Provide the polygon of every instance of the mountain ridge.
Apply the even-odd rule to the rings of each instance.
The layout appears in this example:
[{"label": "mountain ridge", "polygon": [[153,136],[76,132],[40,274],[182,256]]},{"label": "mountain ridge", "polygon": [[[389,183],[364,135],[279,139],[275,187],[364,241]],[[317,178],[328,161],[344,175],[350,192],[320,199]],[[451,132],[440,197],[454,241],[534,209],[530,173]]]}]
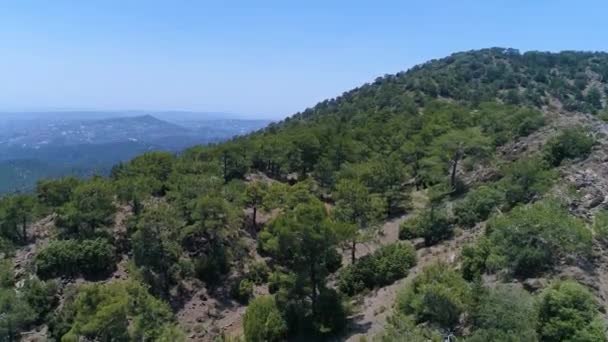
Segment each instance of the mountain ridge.
[{"label": "mountain ridge", "polygon": [[[585,336],[594,341],[606,340],[608,281],[608,257],[604,251],[608,235],[608,125],[605,121],[608,54],[577,52],[549,53],[493,48],[455,54],[386,76],[309,108],[265,129],[217,144],[190,147],[178,155],[151,151],[114,167],[108,178],[48,180],[40,183],[32,195],[9,196],[0,202],[1,247],[5,246],[17,279],[39,279],[41,287],[59,281],[58,305],[49,300],[51,320],[24,321],[19,328],[45,331],[44,337],[106,336],[110,331],[105,324],[95,324],[122,301],[134,304],[117,315],[113,330],[131,338],[207,341],[244,335],[247,340],[440,340],[449,335],[472,341],[503,340],[557,340]],[[29,204],[41,212],[32,224],[14,218]],[[155,326],[142,325],[139,330],[129,330],[129,322],[154,322]]]}]

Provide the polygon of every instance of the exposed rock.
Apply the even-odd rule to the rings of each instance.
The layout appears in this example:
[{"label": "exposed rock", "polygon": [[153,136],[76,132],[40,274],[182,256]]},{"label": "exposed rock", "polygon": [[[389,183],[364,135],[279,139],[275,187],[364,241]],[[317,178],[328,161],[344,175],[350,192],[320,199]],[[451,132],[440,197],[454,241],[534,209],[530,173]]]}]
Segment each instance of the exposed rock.
[{"label": "exposed rock", "polygon": [[525,289],[529,291],[534,292],[542,289],[548,285],[548,281],[546,279],[542,278],[529,278],[525,280],[524,280],[522,284]]},{"label": "exposed rock", "polygon": [[414,238],[416,239],[412,239],[411,242],[415,249],[418,250],[426,247],[424,238]]}]

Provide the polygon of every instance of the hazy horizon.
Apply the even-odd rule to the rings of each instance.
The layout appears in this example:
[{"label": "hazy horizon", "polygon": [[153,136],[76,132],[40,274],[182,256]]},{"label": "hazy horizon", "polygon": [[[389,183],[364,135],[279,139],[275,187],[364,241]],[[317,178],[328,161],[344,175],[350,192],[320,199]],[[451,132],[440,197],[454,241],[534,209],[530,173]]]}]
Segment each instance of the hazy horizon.
[{"label": "hazy horizon", "polygon": [[422,4],[395,1],[367,2],[331,2],[311,1],[301,4],[272,1],[254,4],[242,0],[231,3],[190,2],[181,4],[133,1],[76,2],[58,0],[51,2],[15,2],[3,4],[0,13],[0,51],[3,61],[0,65],[0,111],[80,110],[109,111],[139,110],[148,111],[184,110],[198,112],[241,113],[250,118],[264,117],[279,120],[383,75],[401,71],[431,59],[443,57],[453,52],[497,46],[528,50],[608,50],[605,31],[595,24],[602,21],[608,4],[600,1],[583,1],[576,4],[564,1],[511,1],[506,3],[433,1]]},{"label": "hazy horizon", "polygon": [[281,120],[283,118],[274,118],[263,114],[241,113],[234,113],[206,111],[158,110],[55,110],[26,110],[4,111],[0,110],[0,121],[6,121],[41,119],[97,119],[127,117],[131,117],[149,115],[165,120],[172,118],[179,120],[248,120],[271,121]]}]

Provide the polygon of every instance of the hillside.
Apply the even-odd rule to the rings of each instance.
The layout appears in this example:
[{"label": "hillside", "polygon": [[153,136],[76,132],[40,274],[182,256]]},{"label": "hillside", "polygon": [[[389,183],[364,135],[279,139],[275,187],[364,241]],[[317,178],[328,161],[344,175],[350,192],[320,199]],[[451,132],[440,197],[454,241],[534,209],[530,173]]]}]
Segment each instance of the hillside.
[{"label": "hillside", "polygon": [[466,341],[604,341],[608,300],[608,255],[604,252],[608,236],[608,117],[607,104],[608,54],[580,52],[544,53],[495,48],[453,54],[393,75],[388,75],[296,114],[263,130],[216,145],[191,147],[178,156],[163,152],[148,152],[113,168],[109,177],[84,180],[65,178],[40,182],[33,194],[6,196],[0,202],[0,246],[1,250],[0,306],[7,309],[0,321],[0,337],[29,339],[94,340],[225,341],[242,337],[247,341],[315,340],[440,341],[451,335]]}]

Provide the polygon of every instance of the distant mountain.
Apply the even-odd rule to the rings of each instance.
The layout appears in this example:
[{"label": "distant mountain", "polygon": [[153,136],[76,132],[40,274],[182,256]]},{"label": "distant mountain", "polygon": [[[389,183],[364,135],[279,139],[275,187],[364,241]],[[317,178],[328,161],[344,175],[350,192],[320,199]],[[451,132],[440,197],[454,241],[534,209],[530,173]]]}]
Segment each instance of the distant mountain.
[{"label": "distant mountain", "polygon": [[95,174],[106,174],[114,164],[127,160],[147,151],[158,150],[177,152],[192,145],[213,143],[218,142],[265,127],[269,122],[265,120],[216,119],[210,120],[198,119],[194,116],[179,116],[180,120],[169,122],[150,115],[143,115],[97,119],[86,119],[86,115],[76,119],[72,116],[56,117],[56,113],[51,113],[48,117],[38,113],[38,120],[29,115],[20,120],[5,120],[0,123],[0,193],[4,192],[30,189],[39,178],[65,175],[88,176]]}]

